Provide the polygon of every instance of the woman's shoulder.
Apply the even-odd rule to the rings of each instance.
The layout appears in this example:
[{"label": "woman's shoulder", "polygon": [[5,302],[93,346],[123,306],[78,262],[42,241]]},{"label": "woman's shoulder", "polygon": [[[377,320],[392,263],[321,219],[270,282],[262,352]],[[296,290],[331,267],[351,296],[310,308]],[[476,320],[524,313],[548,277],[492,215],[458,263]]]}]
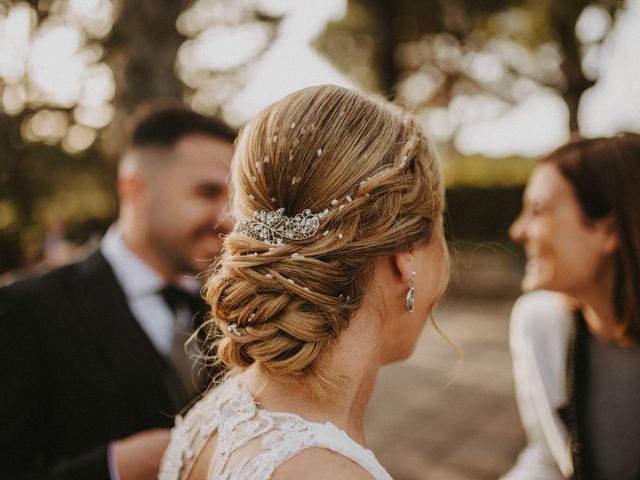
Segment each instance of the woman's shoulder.
[{"label": "woman's shoulder", "polygon": [[565,295],[550,291],[535,291],[524,294],[518,298],[513,307],[511,314],[511,335],[521,336],[532,339],[559,334],[564,336],[568,333],[572,317],[570,306]]},{"label": "woman's shoulder", "polygon": [[510,347],[514,365],[514,373],[517,384],[531,386],[532,375],[540,380],[550,405],[559,406],[565,401],[566,361],[568,347],[573,325],[571,308],[565,297],[557,293],[545,291],[538,291],[522,295],[514,305],[511,317],[510,332]]},{"label": "woman's shoulder", "polygon": [[287,480],[295,478],[302,478],[310,480],[340,480],[344,479],[363,480],[371,480],[377,478],[362,466],[342,454],[323,448],[314,447],[303,450],[279,466],[274,472],[271,478],[273,480]]}]

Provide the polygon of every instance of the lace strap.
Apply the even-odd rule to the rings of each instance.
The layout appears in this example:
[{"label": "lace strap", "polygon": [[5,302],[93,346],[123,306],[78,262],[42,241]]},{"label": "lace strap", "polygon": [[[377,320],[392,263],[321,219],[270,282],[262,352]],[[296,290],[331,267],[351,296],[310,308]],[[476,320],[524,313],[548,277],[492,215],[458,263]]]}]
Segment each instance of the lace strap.
[{"label": "lace strap", "polygon": [[331,423],[324,424],[305,422],[304,428],[298,428],[294,430],[289,430],[283,435],[283,431],[273,431],[263,437],[262,447],[268,450],[262,459],[261,478],[266,480],[270,478],[277,467],[305,449],[312,448],[322,448],[336,453],[350,459],[368,472],[377,480],[392,480],[391,477],[377,460],[372,452],[366,449],[352,439],[344,432]]}]

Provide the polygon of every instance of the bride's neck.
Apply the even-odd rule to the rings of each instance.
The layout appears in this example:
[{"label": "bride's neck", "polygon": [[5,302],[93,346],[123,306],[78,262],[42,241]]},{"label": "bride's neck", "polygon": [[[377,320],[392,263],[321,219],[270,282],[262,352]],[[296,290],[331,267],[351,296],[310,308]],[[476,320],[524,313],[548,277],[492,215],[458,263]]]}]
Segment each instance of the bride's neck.
[{"label": "bride's neck", "polygon": [[332,348],[331,353],[321,360],[320,367],[326,369],[340,379],[339,390],[325,403],[313,398],[299,384],[270,375],[258,365],[254,365],[241,374],[243,383],[249,388],[263,409],[270,411],[280,411],[295,413],[309,421],[322,423],[329,421],[345,431],[358,442],[364,444],[364,417],[366,408],[374,388],[380,364],[379,341],[379,329],[376,322],[359,312],[352,319],[348,328],[343,331],[337,343]]}]

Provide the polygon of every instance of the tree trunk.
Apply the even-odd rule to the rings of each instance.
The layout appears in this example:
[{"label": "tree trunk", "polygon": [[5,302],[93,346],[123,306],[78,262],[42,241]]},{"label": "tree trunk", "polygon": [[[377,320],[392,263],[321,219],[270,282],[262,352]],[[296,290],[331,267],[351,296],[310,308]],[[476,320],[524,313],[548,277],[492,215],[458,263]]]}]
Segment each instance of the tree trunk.
[{"label": "tree trunk", "polygon": [[575,25],[587,2],[581,1],[579,2],[554,2],[551,11],[551,20],[553,29],[556,34],[558,43],[562,50],[563,58],[561,69],[566,82],[561,92],[563,98],[568,108],[569,114],[569,126],[571,135],[577,134],[579,130],[578,108],[582,94],[596,82],[586,78],[582,69],[581,60],[581,46],[575,34]]},{"label": "tree trunk", "polygon": [[107,53],[105,61],[112,67],[115,76],[116,88],[114,103],[116,111],[112,125],[104,132],[103,146],[107,155],[112,157],[118,153],[118,147],[122,142],[123,124],[130,113],[143,103],[154,100],[165,99],[182,101],[183,87],[175,74],[175,61],[177,52],[183,40],[177,31],[175,25],[177,17],[190,2],[186,0],[116,0],[115,5],[116,12],[112,36],[104,43]]},{"label": "tree trunk", "polygon": [[382,28],[378,33],[381,37],[377,40],[380,42],[381,50],[379,53],[380,63],[380,82],[383,94],[392,101],[396,94],[396,90],[399,78],[399,73],[395,58],[395,54],[397,46],[395,35],[393,31],[393,22],[396,15],[395,9],[392,2],[383,0],[377,2],[377,12],[379,16],[379,21]]}]

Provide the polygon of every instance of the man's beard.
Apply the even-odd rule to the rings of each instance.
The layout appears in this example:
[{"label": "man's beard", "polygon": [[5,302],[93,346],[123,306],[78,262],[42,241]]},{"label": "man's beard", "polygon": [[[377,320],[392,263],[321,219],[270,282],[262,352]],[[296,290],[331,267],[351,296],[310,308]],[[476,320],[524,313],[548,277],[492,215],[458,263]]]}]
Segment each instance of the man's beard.
[{"label": "man's beard", "polygon": [[[172,237],[168,238],[163,232],[158,235],[154,235],[153,242],[156,251],[166,267],[170,269],[172,273],[181,273],[195,275],[207,270],[216,257],[219,253],[220,241],[212,238],[212,234],[219,235],[223,232],[209,226],[202,227],[194,231],[187,237],[182,237],[178,238]],[[194,248],[196,244],[205,241],[202,237],[207,237],[207,241],[218,243],[217,248],[211,248],[211,250],[216,252],[211,254],[211,258],[198,258]]]}]

